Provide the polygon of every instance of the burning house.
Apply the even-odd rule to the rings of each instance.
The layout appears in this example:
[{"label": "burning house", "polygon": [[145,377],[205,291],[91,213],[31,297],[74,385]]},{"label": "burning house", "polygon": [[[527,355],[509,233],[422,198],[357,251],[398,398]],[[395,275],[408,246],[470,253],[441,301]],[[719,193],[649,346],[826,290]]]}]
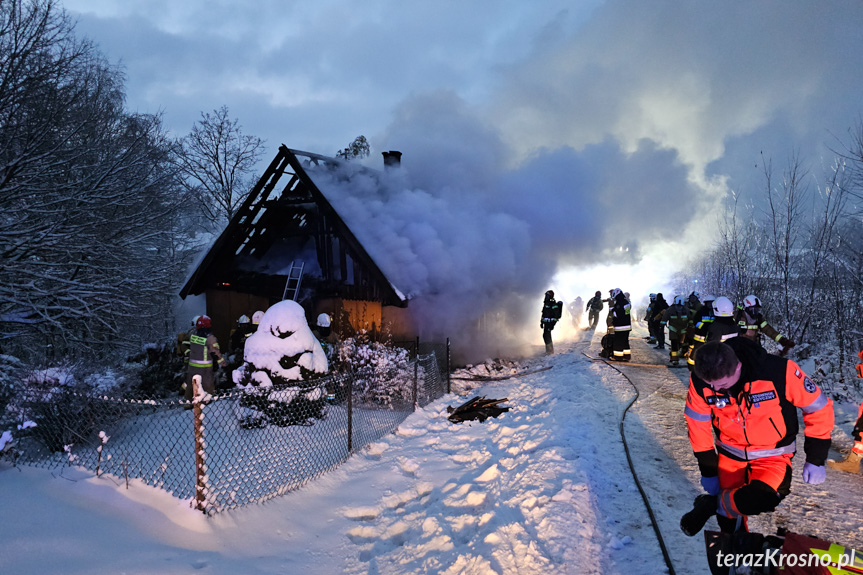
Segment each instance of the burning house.
[{"label": "burning house", "polygon": [[[181,297],[205,294],[206,312],[213,320],[214,330],[220,341],[227,341],[229,331],[242,314],[251,316],[255,310],[265,310],[274,303],[291,298],[302,305],[310,322],[324,311],[333,318],[333,328],[338,332],[364,329],[374,331],[386,327],[396,340],[413,339],[416,331],[407,309],[408,300],[386,276],[373,258],[359,241],[322,190],[335,184],[350,186],[355,178],[363,186],[374,186],[381,176],[379,172],[320,155],[282,147],[222,233],[214,242],[180,292]],[[384,161],[389,168],[399,163],[400,152],[385,152]]]}]

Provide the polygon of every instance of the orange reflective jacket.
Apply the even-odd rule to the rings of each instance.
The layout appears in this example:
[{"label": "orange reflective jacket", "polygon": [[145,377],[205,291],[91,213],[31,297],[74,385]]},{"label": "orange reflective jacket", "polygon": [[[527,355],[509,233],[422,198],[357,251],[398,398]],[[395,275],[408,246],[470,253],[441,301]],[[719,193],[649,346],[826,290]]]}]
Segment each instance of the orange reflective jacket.
[{"label": "orange reflective jacket", "polygon": [[834,424],[833,403],[793,361],[769,354],[750,339],[737,337],[724,342],[732,348],[742,364],[741,379],[726,393],[716,392],[692,373],[685,410],[691,444],[704,475],[709,475],[716,463],[716,450],[731,458],[744,461],[795,452],[798,427],[796,408],[803,410],[806,460],[817,465],[824,465],[830,445],[830,435]]}]

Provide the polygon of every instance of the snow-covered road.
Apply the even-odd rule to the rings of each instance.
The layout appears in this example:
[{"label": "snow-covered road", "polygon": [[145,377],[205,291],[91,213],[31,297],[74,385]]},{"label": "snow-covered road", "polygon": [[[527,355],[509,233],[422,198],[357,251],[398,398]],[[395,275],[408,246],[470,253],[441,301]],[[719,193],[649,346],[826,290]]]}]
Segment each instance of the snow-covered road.
[{"label": "snow-covered road", "polygon": [[[446,408],[464,402],[464,397],[449,394],[406,419],[397,432],[362,450],[339,468],[297,491],[260,505],[227,512],[208,519],[155,489],[134,482],[128,492],[117,478],[96,478],[68,469],[60,479],[43,470],[0,468],[0,566],[7,572],[25,575],[50,571],[68,573],[303,573],[598,574],[667,572],[665,563],[645,506],[628,467],[619,428],[620,418],[638,388],[639,398],[626,414],[625,433],[630,452],[678,574],[706,573],[702,537],[686,538],[677,524],[699,490],[697,468],[688,443],[682,413],[688,371],[590,362],[582,353],[589,344],[562,343],[557,355],[522,361],[522,369],[553,367],[540,373],[479,384],[470,394],[508,399],[509,412],[485,422],[449,423]],[[776,524],[862,548],[861,505],[845,496],[861,490],[863,478],[829,471],[825,486],[809,486],[800,481],[797,470],[792,492],[772,518],[754,520],[753,527],[768,531]],[[634,358],[661,363],[666,356],[633,337]]]}]

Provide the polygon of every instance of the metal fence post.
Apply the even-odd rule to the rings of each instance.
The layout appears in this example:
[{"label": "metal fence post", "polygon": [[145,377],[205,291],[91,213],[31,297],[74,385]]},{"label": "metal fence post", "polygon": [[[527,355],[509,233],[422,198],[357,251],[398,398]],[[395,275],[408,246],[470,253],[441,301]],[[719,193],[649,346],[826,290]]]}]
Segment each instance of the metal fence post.
[{"label": "metal fence post", "polygon": [[447,394],[451,393],[451,380],[450,376],[451,370],[451,353],[450,340],[447,336],[446,341],[446,381],[447,385],[446,390],[447,390]]},{"label": "metal fence post", "polygon": [[206,468],[205,464],[206,458],[204,449],[203,426],[203,411],[201,397],[203,391],[201,387],[202,379],[200,375],[195,375],[192,379],[194,443],[195,455],[196,477],[196,498],[195,509],[199,510],[206,513]]},{"label": "metal fence post", "polygon": [[352,444],[352,423],[353,411],[352,407],[353,385],[353,375],[349,375],[347,385],[348,389],[347,398],[348,409],[347,422],[348,454],[352,453],[353,449]]}]

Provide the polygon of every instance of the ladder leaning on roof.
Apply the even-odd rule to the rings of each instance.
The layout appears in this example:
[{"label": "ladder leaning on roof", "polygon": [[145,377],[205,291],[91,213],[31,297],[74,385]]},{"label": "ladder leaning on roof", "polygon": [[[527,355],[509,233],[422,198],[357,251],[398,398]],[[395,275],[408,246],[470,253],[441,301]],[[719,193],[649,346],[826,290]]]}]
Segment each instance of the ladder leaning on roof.
[{"label": "ladder leaning on roof", "polygon": [[292,261],[291,266],[288,273],[288,277],[285,285],[285,289],[283,295],[283,301],[289,299],[296,301],[297,299],[303,274],[304,262],[297,263]]}]

